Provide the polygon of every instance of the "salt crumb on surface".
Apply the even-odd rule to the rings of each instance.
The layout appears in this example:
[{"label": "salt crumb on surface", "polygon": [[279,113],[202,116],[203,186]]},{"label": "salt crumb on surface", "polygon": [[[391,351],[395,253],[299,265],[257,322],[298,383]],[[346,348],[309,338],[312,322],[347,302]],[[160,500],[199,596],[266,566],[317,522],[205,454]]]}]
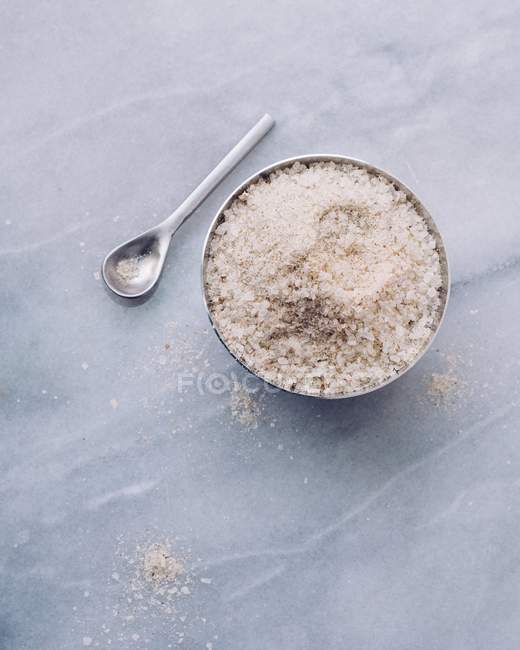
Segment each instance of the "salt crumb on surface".
[{"label": "salt crumb on surface", "polygon": [[458,383],[457,377],[450,373],[432,373],[431,380],[429,386],[429,394],[433,397],[439,399],[444,398],[453,392]]},{"label": "salt crumb on surface", "polygon": [[386,179],[349,164],[323,163],[295,164],[251,185],[226,211],[210,242],[205,289],[210,311],[221,336],[235,356],[264,379],[280,387],[313,394],[342,394],[378,385],[406,368],[428,344],[440,313],[442,281],[439,253],[425,222],[410,201]]},{"label": "salt crumb on surface", "polygon": [[462,361],[462,356],[452,353],[441,353],[446,366],[445,372],[433,372],[429,377],[427,381],[427,393],[431,402],[437,406],[454,406],[462,390],[467,388],[467,382],[462,379],[460,375],[459,367]]},{"label": "salt crumb on surface", "polygon": [[[182,549],[168,539],[152,540],[128,548],[122,534],[118,539],[116,558],[110,577],[116,597],[110,609],[110,624],[106,621],[101,624],[100,632],[105,635],[111,632],[112,640],[128,644],[137,641],[145,647],[149,640],[149,636],[160,630],[177,644],[179,640],[186,637],[186,632],[195,630],[202,620],[201,616],[193,611],[192,590],[196,591],[198,587],[190,566],[190,551]],[[91,645],[98,645],[97,641]]]},{"label": "salt crumb on surface", "polygon": [[166,545],[157,543],[151,545],[145,550],[143,558],[143,572],[146,580],[157,583],[174,581],[178,576],[184,572],[184,568],[182,564],[173,557],[170,550]]},{"label": "salt crumb on surface", "polygon": [[113,398],[110,401],[110,405],[111,405],[113,409],[117,409],[119,407],[119,403],[117,399]]},{"label": "salt crumb on surface", "polygon": [[238,382],[234,382],[231,388],[229,405],[232,417],[235,421],[249,428],[256,428],[258,425],[258,421],[261,411],[261,406],[260,397],[257,392],[250,391]]}]

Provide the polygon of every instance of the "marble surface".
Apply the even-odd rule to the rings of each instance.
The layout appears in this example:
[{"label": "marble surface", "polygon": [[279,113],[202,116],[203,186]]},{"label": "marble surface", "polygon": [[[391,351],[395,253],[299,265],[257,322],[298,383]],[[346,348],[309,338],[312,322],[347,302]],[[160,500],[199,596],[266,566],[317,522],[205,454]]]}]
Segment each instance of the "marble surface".
[{"label": "marble surface", "polygon": [[[2,4],[0,76],[4,106],[0,119],[0,335],[2,346],[0,373],[0,648],[7,650],[62,650],[72,648],[300,649],[517,649],[520,637],[519,244],[519,9],[517,1],[333,2],[82,1],[19,2]],[[199,258],[206,229],[221,200],[247,175],[279,158],[310,152],[334,152],[362,158],[391,171],[413,187],[433,214],[445,238],[454,277],[447,319],[433,349],[410,373],[384,390],[353,400],[327,402],[265,392],[257,383],[258,425],[243,424],[232,411],[226,383],[245,376],[208,329],[199,286]],[[106,294],[97,273],[106,250],[167,214],[264,110],[276,116],[277,128],[228,178],[178,233],[160,288],[144,306],[124,306]],[[166,542],[185,565],[190,594],[160,595],[147,583],[135,586],[140,546]],[[428,392],[433,373],[448,373],[459,382],[439,404]]]}]

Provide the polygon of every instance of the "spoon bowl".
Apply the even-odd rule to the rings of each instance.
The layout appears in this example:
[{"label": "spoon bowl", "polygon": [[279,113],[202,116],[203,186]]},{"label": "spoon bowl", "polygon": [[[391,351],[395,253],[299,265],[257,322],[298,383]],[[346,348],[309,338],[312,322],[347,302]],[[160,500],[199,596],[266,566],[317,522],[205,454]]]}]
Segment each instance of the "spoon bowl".
[{"label": "spoon bowl", "polygon": [[151,291],[159,279],[163,268],[170,241],[170,234],[162,226],[157,226],[120,245],[111,251],[104,260],[102,268],[103,278],[110,289],[119,296],[127,298],[138,298]]}]

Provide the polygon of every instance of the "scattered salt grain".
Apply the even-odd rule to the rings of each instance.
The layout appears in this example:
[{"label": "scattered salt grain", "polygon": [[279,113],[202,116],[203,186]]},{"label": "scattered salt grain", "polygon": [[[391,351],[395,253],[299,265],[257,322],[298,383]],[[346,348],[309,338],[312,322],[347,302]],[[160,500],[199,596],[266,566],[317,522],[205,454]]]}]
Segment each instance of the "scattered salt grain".
[{"label": "scattered salt grain", "polygon": [[143,571],[146,580],[156,582],[154,583],[170,582],[176,579],[184,570],[183,565],[171,556],[169,549],[164,544],[153,544],[144,552],[143,563]]},{"label": "scattered salt grain", "polygon": [[444,364],[447,366],[444,372],[435,372],[428,378],[427,387],[428,396],[431,402],[438,406],[455,406],[461,399],[457,400],[463,392],[468,395],[469,388],[468,384],[460,375],[459,367],[464,361],[462,355],[451,353],[440,353],[444,360]]},{"label": "scattered salt grain", "polygon": [[[144,647],[149,642],[142,636],[150,622],[159,623],[167,634],[184,635],[185,630],[193,627],[193,622],[186,623],[186,607],[189,606],[190,592],[181,588],[191,586],[194,582],[194,577],[190,571],[188,551],[173,547],[168,539],[152,541],[127,549],[124,537],[118,537],[117,563],[113,565],[112,576],[118,575],[117,587],[120,591],[117,605],[113,607],[110,626],[120,642],[127,642],[127,646],[136,639],[131,635],[140,632],[139,647]],[[141,629],[135,629],[137,624]]]},{"label": "scattered salt grain", "polygon": [[433,373],[429,385],[429,395],[438,401],[443,399],[453,392],[458,383],[458,379],[453,374],[449,373],[439,374],[441,373]]},{"label": "scattered salt grain", "polygon": [[140,263],[144,256],[140,255],[119,260],[116,266],[116,272],[120,278],[124,281],[129,281],[133,280],[138,277],[140,270]]},{"label": "scattered salt grain", "polygon": [[260,398],[256,392],[252,392],[238,382],[234,382],[231,388],[230,399],[230,408],[233,419],[239,423],[249,428],[256,428],[258,425],[258,418],[261,412]]},{"label": "scattered salt grain", "polygon": [[110,401],[110,405],[111,405],[113,409],[117,409],[119,405],[119,403],[117,399],[113,398]]}]

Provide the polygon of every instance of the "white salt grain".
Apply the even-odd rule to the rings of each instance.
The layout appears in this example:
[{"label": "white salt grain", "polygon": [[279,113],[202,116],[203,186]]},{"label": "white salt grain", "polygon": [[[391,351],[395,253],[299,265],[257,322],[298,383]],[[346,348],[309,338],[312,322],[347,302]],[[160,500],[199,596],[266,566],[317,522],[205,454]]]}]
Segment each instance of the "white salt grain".
[{"label": "white salt grain", "polygon": [[441,373],[433,373],[431,379],[429,387],[429,393],[432,398],[438,402],[450,395],[456,388],[458,384],[458,379],[453,374],[449,373],[439,374]]},{"label": "white salt grain", "polygon": [[127,282],[135,279],[139,276],[141,263],[142,261],[147,255],[146,254],[122,259],[118,261],[115,269],[120,279]]},{"label": "white salt grain", "polygon": [[146,580],[156,582],[154,583],[170,582],[176,579],[184,570],[183,565],[178,561],[172,557],[168,547],[163,544],[153,544],[145,550],[143,561],[143,572]]},{"label": "white salt grain", "polygon": [[216,326],[232,353],[264,379],[284,388],[310,393],[329,394],[348,393],[378,385],[407,367],[428,343],[438,315],[441,281],[440,261],[433,236],[410,201],[386,179],[349,164],[325,163],[295,164],[253,184],[227,209],[210,242],[206,287],[209,305]]},{"label": "white salt grain", "polygon": [[257,428],[258,424],[258,419],[261,413],[261,398],[256,392],[251,392],[244,386],[235,381],[231,387],[230,398],[230,407],[232,418],[243,426],[253,429]]}]

